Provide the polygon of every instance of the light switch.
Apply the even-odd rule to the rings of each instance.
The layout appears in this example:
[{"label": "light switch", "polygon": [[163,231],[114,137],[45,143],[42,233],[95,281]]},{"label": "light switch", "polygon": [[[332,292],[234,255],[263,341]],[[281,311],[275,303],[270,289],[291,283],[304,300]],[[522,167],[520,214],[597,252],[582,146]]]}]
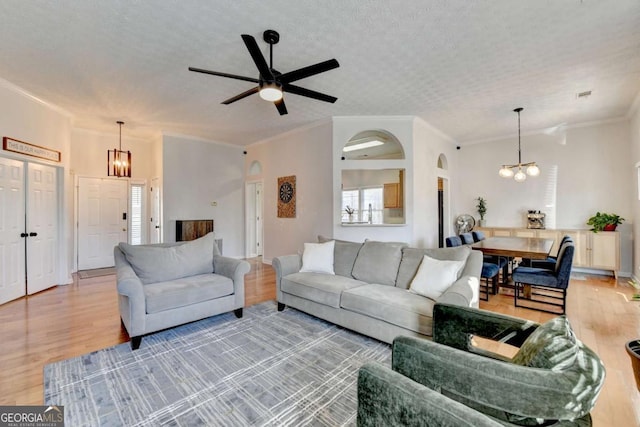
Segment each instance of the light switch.
[{"label": "light switch", "polygon": [[211,206],[215,206],[213,207],[217,206],[217,201],[212,201],[211,204]]}]

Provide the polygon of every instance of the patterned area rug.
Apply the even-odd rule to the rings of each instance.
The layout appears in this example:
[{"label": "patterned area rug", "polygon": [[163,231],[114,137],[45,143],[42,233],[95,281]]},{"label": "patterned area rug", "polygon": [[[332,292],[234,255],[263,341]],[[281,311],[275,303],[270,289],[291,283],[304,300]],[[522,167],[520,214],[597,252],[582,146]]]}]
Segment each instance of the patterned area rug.
[{"label": "patterned area rug", "polygon": [[364,362],[374,360],[390,366],[390,346],[289,308],[277,313],[275,302],[268,302],[244,309],[244,318],[238,319],[232,314],[224,314],[145,337],[139,350],[132,352],[128,343],[44,366],[44,404],[64,405],[67,425],[80,426],[150,426],[167,425],[246,426],[251,425],[268,426],[299,425],[330,426],[355,425],[357,402],[357,372]]}]

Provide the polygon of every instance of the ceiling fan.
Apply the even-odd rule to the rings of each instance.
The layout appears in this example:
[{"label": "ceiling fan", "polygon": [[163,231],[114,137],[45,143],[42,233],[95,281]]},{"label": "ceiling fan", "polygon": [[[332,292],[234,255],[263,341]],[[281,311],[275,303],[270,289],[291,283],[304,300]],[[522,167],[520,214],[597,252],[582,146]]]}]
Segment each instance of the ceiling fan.
[{"label": "ceiling fan", "polygon": [[222,102],[227,105],[254,94],[259,93],[262,98],[268,101],[272,101],[281,115],[287,114],[287,109],[283,97],[283,92],[299,95],[326,102],[334,103],[338,98],[291,84],[292,82],[340,67],[337,59],[332,59],[282,74],[273,68],[273,45],[279,43],[279,33],[273,30],[266,30],[263,34],[263,38],[270,46],[270,63],[267,63],[253,36],[245,34],[241,36],[259,72],[259,78],[248,77],[191,67],[188,68],[191,71],[252,82],[259,85]]}]

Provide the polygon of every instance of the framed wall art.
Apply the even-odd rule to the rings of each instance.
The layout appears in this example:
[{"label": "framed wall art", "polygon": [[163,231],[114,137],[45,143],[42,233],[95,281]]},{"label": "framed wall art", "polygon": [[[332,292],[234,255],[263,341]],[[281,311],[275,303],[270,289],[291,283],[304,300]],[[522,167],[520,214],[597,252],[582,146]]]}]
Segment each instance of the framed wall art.
[{"label": "framed wall art", "polygon": [[296,218],[296,176],[278,177],[278,199],[277,216],[280,218]]}]

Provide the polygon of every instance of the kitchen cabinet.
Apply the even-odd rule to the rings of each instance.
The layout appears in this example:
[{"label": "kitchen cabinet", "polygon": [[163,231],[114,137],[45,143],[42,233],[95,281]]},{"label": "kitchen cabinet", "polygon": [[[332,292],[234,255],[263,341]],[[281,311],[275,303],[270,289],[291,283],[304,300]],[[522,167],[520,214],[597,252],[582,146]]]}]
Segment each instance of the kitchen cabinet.
[{"label": "kitchen cabinet", "polygon": [[402,208],[402,203],[400,195],[400,183],[385,183],[383,191],[384,191],[384,208]]}]

